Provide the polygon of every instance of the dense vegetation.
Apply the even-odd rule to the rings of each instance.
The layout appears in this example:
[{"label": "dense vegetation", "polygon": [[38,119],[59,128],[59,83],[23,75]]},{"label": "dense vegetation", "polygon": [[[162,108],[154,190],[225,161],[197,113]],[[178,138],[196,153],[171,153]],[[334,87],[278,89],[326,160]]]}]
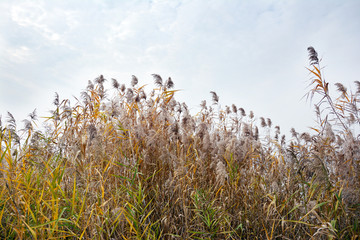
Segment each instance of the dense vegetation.
[{"label": "dense vegetation", "polygon": [[129,88],[112,78],[114,96],[110,97],[109,91],[104,88],[105,78],[101,76],[90,82],[75,105],[71,105],[69,100],[61,100],[57,94],[53,102],[54,110],[46,122],[46,128],[39,128],[35,111],[30,114],[23,129],[19,129],[13,116],[9,113],[5,124],[0,124],[0,224],[0,239],[230,239],[358,239],[360,234],[359,224],[360,214],[360,146],[356,131],[359,125],[360,82],[356,82],[356,93],[349,92],[341,83],[335,84],[340,96],[334,98],[329,92],[329,85],[323,77],[316,51],[309,46],[311,88],[308,97],[318,96],[320,100],[315,106],[318,123],[309,133],[298,133],[292,128],[290,141],[280,134],[280,126],[273,126],[271,120],[259,117],[234,105],[220,108],[218,95],[212,91],[212,105],[201,102],[201,111],[194,115],[190,113],[186,104],[177,102],[174,97],[174,84],[170,78],[165,81],[158,75],[154,74],[156,88],[147,94],[134,75]]}]

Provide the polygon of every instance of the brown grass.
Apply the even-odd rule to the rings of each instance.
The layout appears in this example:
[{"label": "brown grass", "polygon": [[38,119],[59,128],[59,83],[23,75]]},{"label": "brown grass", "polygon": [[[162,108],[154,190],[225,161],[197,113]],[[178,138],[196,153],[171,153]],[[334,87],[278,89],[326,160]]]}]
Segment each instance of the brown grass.
[{"label": "brown grass", "polygon": [[359,239],[360,199],[360,145],[354,129],[360,124],[358,105],[360,90],[360,83],[356,81],[357,91],[351,94],[341,83],[335,85],[341,95],[334,99],[329,93],[329,84],[323,78],[316,51],[310,47],[309,51],[311,63],[308,69],[313,77],[309,96],[319,95],[323,98],[315,105],[318,121],[314,134],[292,132],[292,140],[287,142],[280,132],[280,126],[274,127],[270,119],[262,118],[257,119],[251,111],[247,115],[244,109],[235,106],[220,108],[218,94],[211,92],[214,105],[208,106],[205,100],[201,104],[202,110],[195,115],[191,114],[186,104],[175,101],[174,83],[170,78],[165,81],[157,74],[153,75],[157,87],[147,94],[142,86],[138,86],[138,80],[134,75],[129,88],[112,79],[115,95],[109,100],[104,86],[105,78],[101,76],[90,82],[75,105],[71,105],[69,100],[61,100],[57,93],[54,102],[54,110],[46,122],[46,129],[41,131],[37,129],[36,112],[31,113],[23,129],[19,129],[14,118],[10,113],[5,126],[0,124],[0,171],[0,238],[5,239],[353,239]]}]

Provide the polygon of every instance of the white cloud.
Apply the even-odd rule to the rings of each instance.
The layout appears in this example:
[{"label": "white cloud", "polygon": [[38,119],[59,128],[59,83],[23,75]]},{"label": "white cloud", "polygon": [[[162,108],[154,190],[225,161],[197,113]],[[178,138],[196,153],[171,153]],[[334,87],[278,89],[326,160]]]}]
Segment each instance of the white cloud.
[{"label": "white cloud", "polygon": [[42,36],[51,41],[56,41],[60,39],[60,35],[56,32],[51,29],[46,23],[46,21],[49,17],[47,16],[49,15],[40,3],[30,2],[26,2],[18,5],[13,5],[11,9],[11,14],[12,20],[21,26],[25,27],[29,27],[33,28],[42,35]]},{"label": "white cloud", "polygon": [[32,50],[25,46],[21,46],[17,48],[11,48],[6,49],[4,54],[8,56],[9,61],[11,61],[15,63],[28,63],[32,61],[31,55],[32,57]]}]

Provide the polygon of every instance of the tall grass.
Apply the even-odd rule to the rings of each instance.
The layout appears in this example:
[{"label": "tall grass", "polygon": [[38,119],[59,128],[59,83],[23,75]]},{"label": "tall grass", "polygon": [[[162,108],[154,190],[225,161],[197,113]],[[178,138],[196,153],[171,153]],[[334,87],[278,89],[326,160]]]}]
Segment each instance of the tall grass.
[{"label": "tall grass", "polygon": [[35,110],[24,123],[24,128],[20,129],[10,112],[5,124],[0,124],[0,193],[0,238],[5,239],[353,239],[359,239],[360,199],[360,145],[354,129],[359,126],[359,107],[360,83],[356,82],[356,93],[349,92],[340,82],[335,85],[341,96],[334,98],[329,92],[329,84],[324,79],[316,51],[309,47],[310,65],[308,69],[312,77],[308,96],[318,95],[322,98],[315,106],[318,122],[311,133],[299,133],[292,129],[292,139],[287,142],[279,126],[273,126],[270,119],[258,118],[235,105],[220,108],[218,95],[212,91],[212,104],[202,101],[200,112],[195,115],[191,114],[186,104],[176,101],[173,81],[154,74],[155,88],[147,94],[134,75],[129,88],[112,78],[114,92],[112,96],[104,87],[105,78],[101,76],[90,82],[73,105],[56,94],[53,103],[54,109],[46,121],[46,128],[40,132]]}]

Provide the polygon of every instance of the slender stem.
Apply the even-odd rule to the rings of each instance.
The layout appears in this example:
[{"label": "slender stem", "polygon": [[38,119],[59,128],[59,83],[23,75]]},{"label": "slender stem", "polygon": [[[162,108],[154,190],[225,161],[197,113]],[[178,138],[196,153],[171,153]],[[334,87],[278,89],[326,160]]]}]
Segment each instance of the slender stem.
[{"label": "slender stem", "polygon": [[323,84],[323,88],[324,94],[331,108],[333,113],[336,115],[337,119],[338,119],[345,130],[348,131],[348,128],[344,123],[336,110],[334,106],[334,104],[331,97],[328,93],[328,88],[327,90],[328,83],[324,80],[320,71],[321,67],[320,68],[320,63],[317,63],[318,68],[319,70],[320,80],[321,80]]}]

